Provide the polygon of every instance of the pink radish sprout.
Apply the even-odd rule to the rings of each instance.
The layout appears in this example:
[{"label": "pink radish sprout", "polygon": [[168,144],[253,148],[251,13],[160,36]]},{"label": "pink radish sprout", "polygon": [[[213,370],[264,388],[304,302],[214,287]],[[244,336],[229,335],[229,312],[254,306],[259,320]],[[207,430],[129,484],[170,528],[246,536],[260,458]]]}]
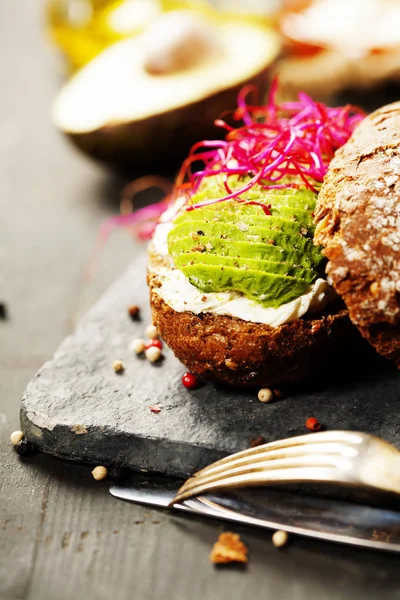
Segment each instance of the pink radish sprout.
[{"label": "pink radish sprout", "polygon": [[[253,105],[246,100],[250,92],[255,92],[254,86],[245,86],[238,95],[238,107],[233,115],[233,121],[241,121],[245,124],[235,128],[219,118],[214,123],[227,131],[225,140],[202,141],[194,145],[179,174],[175,191],[175,197],[180,193],[182,184],[189,184],[191,195],[195,194],[209,177],[220,176],[224,192],[220,197],[188,205],[187,211],[233,199],[243,203],[241,196],[257,184],[265,189],[296,188],[303,186],[317,193],[318,185],[322,182],[335,151],[347,141],[355,128],[365,116],[362,110],[351,105],[340,107],[330,107],[312,100],[306,93],[299,93],[297,101],[277,103],[278,84],[276,79],[272,84],[268,102],[264,105]],[[233,176],[237,177],[246,176],[243,186],[232,190],[228,179]],[[192,173],[190,165],[200,160],[204,167]]]}]

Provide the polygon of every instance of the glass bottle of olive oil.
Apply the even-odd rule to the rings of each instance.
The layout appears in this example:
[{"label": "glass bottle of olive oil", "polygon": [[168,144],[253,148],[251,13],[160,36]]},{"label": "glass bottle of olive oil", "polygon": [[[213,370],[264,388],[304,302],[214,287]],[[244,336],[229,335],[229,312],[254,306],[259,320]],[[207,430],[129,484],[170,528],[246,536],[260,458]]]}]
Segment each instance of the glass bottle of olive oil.
[{"label": "glass bottle of olive oil", "polygon": [[70,71],[72,72],[82,67],[110,44],[140,32],[156,18],[161,12],[179,9],[211,10],[207,0],[47,0],[47,20],[51,38],[61,51],[66,59]]}]

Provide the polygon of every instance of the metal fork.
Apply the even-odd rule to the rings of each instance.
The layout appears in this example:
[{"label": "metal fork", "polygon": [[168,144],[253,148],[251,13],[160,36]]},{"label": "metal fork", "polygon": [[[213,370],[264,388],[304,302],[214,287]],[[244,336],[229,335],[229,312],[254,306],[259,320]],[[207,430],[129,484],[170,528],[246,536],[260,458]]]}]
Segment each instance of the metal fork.
[{"label": "metal fork", "polygon": [[284,483],[329,483],[369,488],[400,494],[400,451],[386,441],[368,434],[346,431],[329,431],[305,435],[273,442],[262,445],[239,452],[222,459],[199,471],[185,482],[170,505],[177,503],[197,495],[222,489]]}]

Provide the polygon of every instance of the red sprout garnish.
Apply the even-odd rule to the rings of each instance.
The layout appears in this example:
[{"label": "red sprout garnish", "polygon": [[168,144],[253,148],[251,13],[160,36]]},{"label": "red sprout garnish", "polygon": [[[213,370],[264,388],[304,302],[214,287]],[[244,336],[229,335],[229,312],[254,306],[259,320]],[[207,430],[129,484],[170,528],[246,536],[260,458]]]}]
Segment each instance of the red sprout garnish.
[{"label": "red sprout garnish", "polygon": [[[207,140],[196,143],[192,148],[179,173],[173,193],[158,202],[133,212],[132,198],[139,192],[150,187],[158,187],[168,194],[172,184],[160,177],[148,176],[135,180],[124,189],[121,205],[121,214],[108,219],[102,224],[94,252],[85,276],[88,281],[93,275],[100,252],[113,229],[130,228],[140,240],[150,239],[162,214],[178,197],[182,199],[188,211],[232,199],[243,204],[260,206],[266,215],[271,215],[271,206],[255,200],[248,200],[242,196],[257,184],[265,190],[305,187],[317,193],[315,185],[322,182],[335,151],[347,141],[355,128],[366,115],[362,110],[351,105],[333,108],[314,101],[305,93],[299,93],[297,101],[277,103],[278,82],[276,78],[271,86],[267,105],[252,105],[246,101],[248,94],[255,91],[255,86],[245,86],[238,95],[238,106],[233,115],[233,121],[242,121],[243,125],[235,128],[224,121],[223,114],[214,124],[227,131],[225,140]],[[190,205],[190,199],[208,177],[221,177],[221,197]],[[242,187],[234,190],[228,179],[233,176],[237,178],[246,177]],[[192,173],[192,165],[199,161],[203,163],[203,168]],[[172,220],[183,206],[178,203],[175,213],[171,212],[168,219]]]},{"label": "red sprout garnish", "polygon": [[[347,141],[355,128],[366,115],[362,110],[351,105],[333,108],[314,101],[306,93],[299,93],[297,101],[277,103],[278,82],[275,78],[270,90],[269,100],[266,105],[253,105],[246,101],[247,96],[255,90],[254,86],[245,86],[238,95],[238,106],[232,116],[235,121],[241,121],[245,124],[235,129],[220,118],[214,123],[227,131],[226,139],[199,142],[193,146],[178,175],[175,196],[180,194],[183,186],[192,196],[209,177],[221,176],[221,197],[186,206],[187,211],[233,199],[243,201],[241,196],[257,184],[266,189],[297,188],[303,185],[317,194],[318,184],[322,182],[335,151]],[[233,190],[228,179],[233,176],[239,177],[245,175],[249,177],[241,187]],[[197,160],[204,164],[203,168],[192,173],[191,167]],[[262,202],[248,202],[263,207]]]},{"label": "red sprout garnish", "polygon": [[248,201],[238,200],[239,203],[242,203],[246,205],[253,205],[260,206],[266,216],[270,216],[271,214],[271,204],[267,205],[263,203],[255,201]]}]

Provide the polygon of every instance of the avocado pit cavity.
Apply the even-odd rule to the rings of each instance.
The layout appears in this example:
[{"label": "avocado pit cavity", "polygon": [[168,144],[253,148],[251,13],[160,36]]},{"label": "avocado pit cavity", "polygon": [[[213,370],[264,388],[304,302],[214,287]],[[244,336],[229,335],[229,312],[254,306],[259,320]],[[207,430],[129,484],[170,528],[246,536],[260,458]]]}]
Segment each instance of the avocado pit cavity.
[{"label": "avocado pit cavity", "polygon": [[197,13],[182,10],[163,14],[146,31],[143,38],[144,68],[147,73],[159,76],[176,73],[198,66],[202,62],[211,61],[223,53],[222,46],[218,42],[218,31],[214,24]]}]

